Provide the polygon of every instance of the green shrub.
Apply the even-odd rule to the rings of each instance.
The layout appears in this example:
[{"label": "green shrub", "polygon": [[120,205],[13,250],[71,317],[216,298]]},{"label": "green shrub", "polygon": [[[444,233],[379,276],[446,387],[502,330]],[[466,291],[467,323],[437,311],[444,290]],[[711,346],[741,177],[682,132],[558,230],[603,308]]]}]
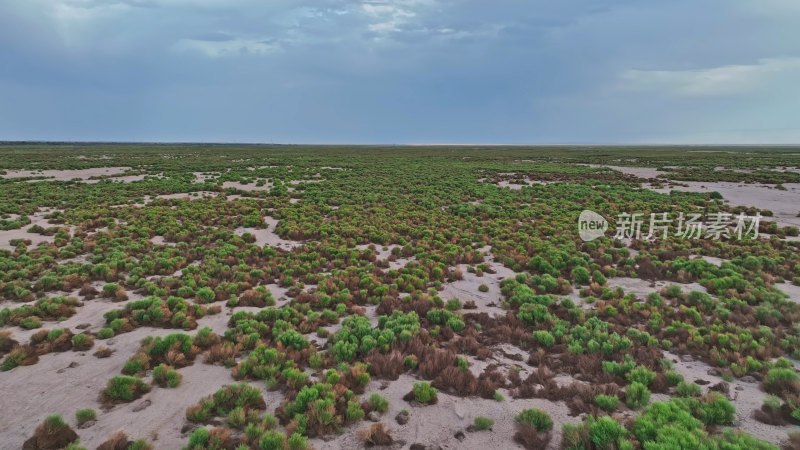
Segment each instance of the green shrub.
[{"label": "green shrub", "polygon": [[110,328],[105,327],[100,329],[97,335],[98,339],[108,339],[114,337],[115,334],[114,331]]},{"label": "green shrub", "polygon": [[664,373],[665,377],[669,384],[673,385],[673,386],[677,385],[684,380],[684,377],[680,374],[676,372],[672,371],[668,371]]},{"label": "green shrub", "polygon": [[648,404],[650,397],[650,392],[644,384],[638,382],[634,382],[629,385],[626,390],[626,404],[633,409],[638,409]]},{"label": "green shrub", "polygon": [[44,423],[47,428],[51,430],[56,430],[67,426],[63,419],[62,415],[55,414],[49,416],[45,418]]},{"label": "green shrub", "polygon": [[783,383],[789,383],[794,382],[800,380],[800,376],[793,369],[785,368],[774,368],[769,370],[764,380],[764,383],[769,386],[775,385]]},{"label": "green shrub", "polygon": [[463,304],[462,303],[459,299],[454,298],[449,300],[448,300],[445,305],[446,309],[450,311],[456,311],[462,308]]},{"label": "green shrub", "polygon": [[104,393],[109,399],[114,400],[130,401],[140,397],[143,394],[149,391],[149,386],[141,380],[137,378],[129,376],[114,376],[108,383]]},{"label": "green shrub", "polygon": [[90,336],[86,334],[77,334],[72,337],[72,342],[74,346],[78,348],[91,347],[90,344],[92,340]]},{"label": "green shrub", "polygon": [[153,379],[161,385],[171,388],[179,386],[183,376],[172,367],[165,364],[161,364],[153,369]]},{"label": "green shrub", "polygon": [[484,293],[489,291],[489,287],[487,285],[483,284],[480,284],[478,288],[479,291]]},{"label": "green shrub", "polygon": [[638,366],[627,374],[626,378],[632,383],[640,383],[647,386],[652,382],[656,375],[655,373],[649,370],[643,366]]},{"label": "green shrub", "polygon": [[20,322],[20,327],[27,329],[33,329],[40,328],[42,325],[41,321],[36,317],[30,316],[23,318]]},{"label": "green shrub", "polygon": [[143,362],[139,359],[134,359],[127,361],[124,365],[122,372],[127,375],[136,375],[144,371]]},{"label": "green shrub", "polygon": [[345,417],[347,421],[352,422],[362,419],[364,417],[365,413],[357,401],[348,401]]},{"label": "green shrub", "polygon": [[230,426],[234,428],[241,428],[245,426],[247,421],[246,413],[245,409],[239,406],[229,412],[227,417],[227,421]]},{"label": "green shrub", "polygon": [[477,416],[474,420],[474,425],[476,429],[481,430],[487,430],[492,428],[494,424],[494,420],[486,417],[481,416]]},{"label": "green shrub", "polygon": [[83,424],[90,421],[95,420],[96,416],[95,410],[91,409],[81,409],[76,412],[76,419],[79,425]]},{"label": "green shrub", "polygon": [[590,424],[589,429],[589,440],[596,445],[598,449],[612,449],[616,448],[615,444],[622,438],[626,436],[627,432],[625,428],[608,416],[604,416],[597,419]]},{"label": "green shrub", "polygon": [[701,386],[695,383],[689,383],[681,381],[677,386],[677,393],[682,397],[699,397],[702,391]]},{"label": "green shrub", "polygon": [[187,449],[200,449],[205,448],[210,438],[210,433],[208,429],[204,428],[197,428],[191,433],[188,444]]},{"label": "green shrub", "polygon": [[537,330],[532,333],[534,337],[543,347],[550,347],[555,343],[555,339],[551,333],[545,330]]},{"label": "green shrub", "polygon": [[548,413],[540,409],[533,408],[529,409],[526,409],[515,416],[515,421],[521,424],[533,426],[537,431],[544,432],[553,428],[553,422]]},{"label": "green shrub", "polygon": [[425,404],[434,403],[437,398],[438,389],[434,388],[427,382],[418,382],[413,384],[413,392],[415,400],[420,403]]},{"label": "green shrub", "polygon": [[209,303],[214,301],[216,297],[214,291],[207,287],[200,287],[196,292],[196,298],[202,303]]},{"label": "green shrub", "polygon": [[721,425],[731,425],[735,419],[735,408],[727,399],[717,392],[710,392],[702,403],[699,419],[705,423]]},{"label": "green shrub", "polygon": [[288,450],[305,450],[309,448],[307,441],[305,437],[298,433],[294,433],[286,440],[286,446]]},{"label": "green shrub", "polygon": [[374,393],[370,395],[368,402],[372,410],[380,412],[384,412],[389,408],[389,403],[387,399],[378,393]]},{"label": "green shrub", "polygon": [[606,411],[612,411],[616,410],[618,403],[618,397],[615,395],[610,396],[601,394],[596,396],[594,400],[597,405],[602,409]]},{"label": "green shrub", "polygon": [[283,448],[284,435],[274,430],[270,430],[265,433],[261,438],[258,443],[260,450],[282,450]]},{"label": "green shrub", "polygon": [[574,268],[571,273],[573,281],[576,285],[586,285],[591,281],[591,277],[588,270],[584,267],[579,267]]}]

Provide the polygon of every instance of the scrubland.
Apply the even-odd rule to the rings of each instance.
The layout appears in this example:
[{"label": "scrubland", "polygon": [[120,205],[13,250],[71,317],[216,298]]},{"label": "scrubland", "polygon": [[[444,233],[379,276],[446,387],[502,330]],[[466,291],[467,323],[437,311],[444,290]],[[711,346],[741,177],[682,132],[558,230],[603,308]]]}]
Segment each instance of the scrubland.
[{"label": "scrubland", "polygon": [[[800,448],[800,255],[800,148],[334,147],[181,145],[5,145],[0,146],[0,359],[0,435],[7,448],[196,449],[414,448],[551,448],[580,449],[693,448]],[[665,213],[761,214],[758,239],[687,239],[672,233],[665,239],[614,239],[615,220],[620,213]],[[578,215],[589,208],[611,221],[607,236],[585,243],[578,235]]]}]

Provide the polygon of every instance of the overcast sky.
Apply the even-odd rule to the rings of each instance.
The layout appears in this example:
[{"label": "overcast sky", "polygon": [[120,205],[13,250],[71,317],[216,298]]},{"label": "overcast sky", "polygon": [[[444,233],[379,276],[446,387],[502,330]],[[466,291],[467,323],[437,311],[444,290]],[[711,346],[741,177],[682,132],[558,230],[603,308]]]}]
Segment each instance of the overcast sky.
[{"label": "overcast sky", "polygon": [[800,0],[228,0],[0,0],[0,140],[92,140],[326,143],[800,143]]}]

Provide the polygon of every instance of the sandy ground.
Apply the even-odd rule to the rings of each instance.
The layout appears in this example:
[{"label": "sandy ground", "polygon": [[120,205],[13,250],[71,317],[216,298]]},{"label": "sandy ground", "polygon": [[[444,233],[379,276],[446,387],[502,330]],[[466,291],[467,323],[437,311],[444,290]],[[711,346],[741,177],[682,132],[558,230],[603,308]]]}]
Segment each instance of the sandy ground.
[{"label": "sandy ground", "polygon": [[118,175],[132,169],[131,167],[104,167],[100,168],[80,169],[48,170],[35,171],[25,170],[8,170],[6,175],[1,176],[7,179],[40,176],[46,177],[52,181],[67,181],[78,178],[87,183],[96,183],[101,180],[91,180],[88,178],[93,177]]},{"label": "sandy ground", "polygon": [[800,286],[798,286],[789,282],[785,282],[781,284],[776,284],[773,286],[789,296],[789,300],[796,303],[800,303]]},{"label": "sandy ground", "polygon": [[506,187],[512,190],[518,190],[523,188],[521,187],[536,185],[534,184],[545,185],[549,184],[554,182],[546,181],[536,180],[525,178],[526,184],[518,184],[509,182],[504,180],[494,184],[504,188]]},{"label": "sandy ground", "polygon": [[240,182],[236,181],[225,181],[222,185],[223,189],[234,188],[244,191],[270,191],[274,183],[268,182],[261,186],[257,186],[255,181],[248,184],[244,184]]},{"label": "sandy ground", "polygon": [[[461,280],[445,284],[444,288],[438,295],[445,301],[456,298],[463,302],[474,301],[478,308],[478,311],[485,311],[494,312],[498,314],[505,314],[500,306],[502,296],[500,289],[500,282],[506,278],[512,277],[516,274],[511,270],[497,263],[488,262],[489,266],[497,273],[494,274],[484,273],[481,277],[467,271],[467,265],[460,265],[456,268],[462,271],[463,276]],[[480,292],[478,288],[483,284],[490,289],[486,292]]]},{"label": "sandy ground", "polygon": [[[391,382],[386,389],[380,391],[381,381],[371,381],[362,398],[367,398],[372,392],[378,392],[389,400],[389,410],[382,414],[381,422],[389,428],[395,441],[405,441],[405,448],[414,443],[421,443],[435,447],[440,446],[445,449],[522,448],[513,441],[515,426],[514,416],[524,409],[531,408],[541,408],[549,413],[554,423],[553,439],[547,449],[555,449],[560,447],[560,427],[563,422],[578,422],[577,418],[569,417],[567,408],[563,402],[553,402],[537,399],[512,399],[505,390],[501,390],[506,399],[501,402],[477,398],[461,398],[442,393],[438,393],[438,404],[428,406],[415,406],[402,399],[412,388],[417,379],[404,373],[398,380]],[[313,439],[308,442],[319,450],[328,450],[351,448],[364,448],[364,444],[358,439],[356,432],[349,432],[327,441],[320,439]],[[466,432],[467,428],[478,415],[493,419],[495,423],[491,431]],[[404,425],[400,425],[393,419],[404,408],[410,413],[410,421]],[[353,428],[360,429],[367,428],[372,424],[365,420]],[[463,441],[459,441],[453,434],[463,430],[465,437]]]},{"label": "sandy ground", "polygon": [[242,235],[245,233],[249,233],[255,236],[255,245],[262,246],[266,245],[274,247],[281,248],[285,250],[290,250],[305,245],[303,242],[283,239],[275,233],[275,229],[279,221],[271,216],[267,216],[263,219],[268,226],[267,228],[240,227],[236,228],[234,232],[238,235]]},{"label": "sandy ground", "polygon": [[702,292],[707,292],[706,288],[698,283],[694,282],[685,284],[676,282],[659,280],[654,282],[637,278],[619,277],[609,278],[607,285],[612,290],[618,287],[622,287],[625,293],[634,293],[638,298],[645,299],[650,293],[659,291],[664,287],[671,285],[676,285],[681,287],[684,292],[689,292],[694,290]]},{"label": "sandy ground", "polygon": [[800,217],[797,217],[800,212],[800,183],[784,183],[786,191],[778,190],[766,185],[748,184],[725,182],[703,182],[681,181],[688,187],[666,188],[648,188],[661,193],[668,193],[672,190],[698,192],[719,192],[730,205],[737,206],[757,207],[761,209],[769,210],[773,212],[774,217],[764,217],[762,221],[776,221],[779,226],[793,226],[800,227]]},{"label": "sandy ground", "polygon": [[32,222],[18,229],[6,230],[0,230],[0,249],[14,250],[15,247],[10,244],[10,241],[16,239],[29,239],[32,243],[27,247],[34,248],[41,244],[46,242],[53,243],[55,240],[55,236],[47,236],[35,233],[30,233],[26,231],[33,226],[38,225],[46,229],[53,227],[68,227],[72,233],[72,227],[61,224],[50,224],[45,216],[51,214],[54,210],[49,208],[45,208],[29,216]]},{"label": "sandy ground", "polygon": [[588,164],[576,164],[596,168],[607,168],[640,178],[655,178],[660,175],[669,173],[654,168],[644,167],[638,167],[616,166],[610,165]]}]

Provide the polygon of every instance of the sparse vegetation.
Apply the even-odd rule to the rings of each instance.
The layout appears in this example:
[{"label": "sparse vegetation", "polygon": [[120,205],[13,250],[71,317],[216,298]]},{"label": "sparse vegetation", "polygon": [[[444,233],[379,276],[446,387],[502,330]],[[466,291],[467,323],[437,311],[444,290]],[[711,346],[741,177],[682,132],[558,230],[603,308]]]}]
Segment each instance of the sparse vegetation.
[{"label": "sparse vegetation", "polygon": [[[497,148],[492,153],[468,148],[379,148],[235,147],[77,145],[67,153],[57,147],[7,144],[0,156],[2,170],[124,167],[143,179],[129,183],[104,174],[93,182],[3,178],[0,199],[0,229],[47,238],[40,246],[16,240],[0,251],[0,358],[0,369],[20,377],[47,352],[92,350],[97,358],[108,357],[133,334],[145,336],[136,352],[124,355],[102,394],[103,403],[130,402],[150,391],[146,380],[163,389],[178,387],[192,365],[213,364],[243,384],[225,386],[186,410],[187,420],[204,426],[187,434],[187,448],[308,448],[307,438],[359,431],[366,445],[385,445],[393,441],[388,427],[364,422],[390,410],[387,399],[373,390],[402,378],[416,381],[406,399],[413,406],[437,404],[437,395],[503,400],[503,396],[558,402],[585,421],[563,425],[564,448],[768,448],[745,434],[721,428],[733,424],[736,403],[717,393],[731,388],[719,382],[703,388],[678,374],[680,359],[691,356],[727,381],[752,376],[770,396],[755,418],[776,427],[800,422],[800,377],[786,357],[800,358],[800,310],[788,283],[800,284],[800,257],[793,239],[798,230],[765,219],[760,228],[771,240],[706,239],[618,240],[609,236],[585,243],[574,230],[580,210],[595,210],[611,221],[622,212],[645,213],[666,211],[675,222],[679,213],[781,214],[719,201],[725,192],[689,192],[678,180],[785,183],[788,196],[798,174],[770,169],[800,166],[796,152],[747,148],[748,157],[720,152],[702,154],[666,148],[638,150],[635,163],[627,149]],[[545,410],[530,409],[517,413],[514,440],[528,448],[547,447],[555,425]],[[613,169],[576,164],[644,164],[663,173],[647,182]],[[64,322],[87,306],[103,308],[103,324]],[[147,448],[148,442],[118,438],[110,448]],[[492,418],[474,417],[474,430],[492,429]],[[86,409],[75,413],[79,425],[95,419]],[[648,187],[674,189],[663,195]]]}]

